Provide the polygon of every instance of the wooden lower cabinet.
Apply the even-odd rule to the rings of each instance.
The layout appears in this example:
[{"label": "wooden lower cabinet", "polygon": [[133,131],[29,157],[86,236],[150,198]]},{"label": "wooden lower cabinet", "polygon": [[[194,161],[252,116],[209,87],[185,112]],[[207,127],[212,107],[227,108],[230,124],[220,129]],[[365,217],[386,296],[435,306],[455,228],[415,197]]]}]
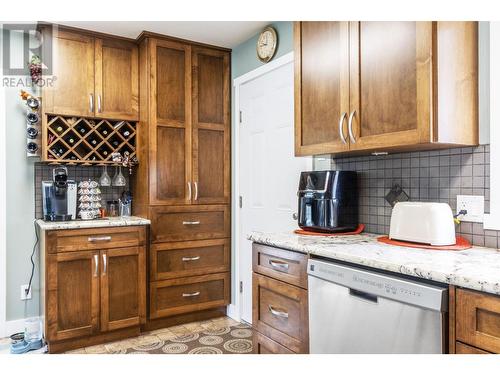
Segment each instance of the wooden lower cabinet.
[{"label": "wooden lower cabinet", "polygon": [[214,273],[229,272],[230,268],[230,239],[218,239],[214,240],[189,241],[155,244],[151,246],[150,254],[151,258],[150,271],[150,279],[153,281],[170,279],[180,277],[194,276]]},{"label": "wooden lower cabinet", "polygon": [[48,255],[47,259],[46,294],[46,341],[50,342],[76,338],[97,333],[99,329],[99,313],[100,309],[99,294],[99,251],[83,251],[79,252],[65,253],[54,255]]},{"label": "wooden lower cabinet", "polygon": [[154,319],[164,317],[196,311],[216,308],[228,305],[230,302],[230,280],[229,273],[199,276],[173,279],[154,282],[150,283],[150,318]]},{"label": "wooden lower cabinet", "polygon": [[274,341],[260,333],[254,330],[253,337],[253,350],[254,354],[295,354],[293,352],[282,345]]},{"label": "wooden lower cabinet", "polygon": [[[130,227],[128,231],[131,237],[135,230],[135,241],[141,246],[120,247],[121,241],[115,243],[111,240],[106,240],[106,250],[90,250],[59,252],[53,255],[48,252],[51,243],[50,239],[63,234],[52,231],[45,233],[42,242],[42,295],[42,313],[45,317],[44,335],[51,352],[56,352],[107,341],[138,333],[140,325],[146,318],[146,249],[140,238],[146,238],[145,227]],[[107,228],[107,232],[101,236],[112,239],[115,230],[122,234],[122,228]],[[80,237],[77,230],[71,231],[76,237]],[[85,235],[89,230],[81,230]]]},{"label": "wooden lower cabinet", "polygon": [[453,354],[481,354],[500,353],[500,296],[490,294],[466,289],[450,285],[449,302],[449,352]]},{"label": "wooden lower cabinet", "polygon": [[254,342],[254,353],[270,354],[275,353],[287,354],[294,353],[309,353],[307,274],[306,270],[307,266],[307,255],[291,251],[253,243],[253,297],[252,308],[253,312],[252,323],[255,331]]},{"label": "wooden lower cabinet", "polygon": [[456,342],[456,354],[492,354],[486,351],[467,345],[460,342]]},{"label": "wooden lower cabinet", "polygon": [[110,249],[101,252],[102,261],[101,284],[101,331],[103,332],[138,325],[145,322],[146,301],[145,288],[146,279],[145,254],[145,247],[133,247],[127,248]]},{"label": "wooden lower cabinet", "polygon": [[230,237],[230,207],[225,205],[208,205],[206,206],[156,206],[151,209],[151,242],[156,243],[210,239]]}]

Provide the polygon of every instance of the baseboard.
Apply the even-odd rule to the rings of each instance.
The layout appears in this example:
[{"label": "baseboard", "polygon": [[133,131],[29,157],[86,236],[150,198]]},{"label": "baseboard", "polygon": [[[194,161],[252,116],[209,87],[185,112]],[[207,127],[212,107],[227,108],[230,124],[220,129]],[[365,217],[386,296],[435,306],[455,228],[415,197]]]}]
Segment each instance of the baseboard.
[{"label": "baseboard", "polygon": [[26,319],[21,319],[17,320],[13,320],[7,321],[5,322],[4,331],[4,337],[7,337],[15,333],[22,332],[24,332],[25,322]]}]

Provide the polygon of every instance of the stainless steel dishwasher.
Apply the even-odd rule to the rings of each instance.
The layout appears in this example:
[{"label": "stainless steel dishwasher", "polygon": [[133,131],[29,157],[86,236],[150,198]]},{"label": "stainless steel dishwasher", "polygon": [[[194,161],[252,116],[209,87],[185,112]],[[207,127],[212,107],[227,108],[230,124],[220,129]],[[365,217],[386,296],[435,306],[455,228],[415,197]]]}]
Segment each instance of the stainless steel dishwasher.
[{"label": "stainless steel dishwasher", "polygon": [[399,277],[323,260],[310,259],[308,263],[308,274],[310,353],[444,353],[446,341],[447,288]]}]

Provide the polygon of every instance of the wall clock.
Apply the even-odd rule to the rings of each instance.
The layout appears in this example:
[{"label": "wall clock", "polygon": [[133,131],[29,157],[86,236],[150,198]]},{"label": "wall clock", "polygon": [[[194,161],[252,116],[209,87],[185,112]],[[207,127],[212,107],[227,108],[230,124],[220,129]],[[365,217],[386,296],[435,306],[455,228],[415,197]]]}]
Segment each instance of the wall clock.
[{"label": "wall clock", "polygon": [[278,38],[276,30],[272,27],[268,26],[260,34],[258,39],[256,49],[259,60],[265,63],[269,62],[275,55],[278,43]]}]

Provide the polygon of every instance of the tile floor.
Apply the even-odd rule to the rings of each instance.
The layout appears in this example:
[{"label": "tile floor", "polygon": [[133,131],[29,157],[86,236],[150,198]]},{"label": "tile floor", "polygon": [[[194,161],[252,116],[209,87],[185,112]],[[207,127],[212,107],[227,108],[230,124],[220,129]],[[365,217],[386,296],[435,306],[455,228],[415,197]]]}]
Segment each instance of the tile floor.
[{"label": "tile floor", "polygon": [[[200,332],[209,329],[215,329],[227,327],[232,327],[240,324],[240,323],[228,317],[221,317],[215,319],[185,324],[143,333],[141,336],[104,344],[87,347],[66,352],[69,354],[105,354],[122,353],[126,350],[138,345],[154,344],[161,341],[173,339],[176,337]],[[0,354],[9,354],[10,338],[2,338],[0,341]]]},{"label": "tile floor", "polygon": [[209,329],[214,329],[235,326],[241,324],[240,323],[228,317],[222,317],[215,319],[185,324],[143,333],[141,336],[105,344],[92,346],[71,351],[68,351],[67,354],[109,354],[122,353],[126,350],[138,345],[143,345],[154,344],[161,341],[172,339],[176,337],[200,332]]}]

